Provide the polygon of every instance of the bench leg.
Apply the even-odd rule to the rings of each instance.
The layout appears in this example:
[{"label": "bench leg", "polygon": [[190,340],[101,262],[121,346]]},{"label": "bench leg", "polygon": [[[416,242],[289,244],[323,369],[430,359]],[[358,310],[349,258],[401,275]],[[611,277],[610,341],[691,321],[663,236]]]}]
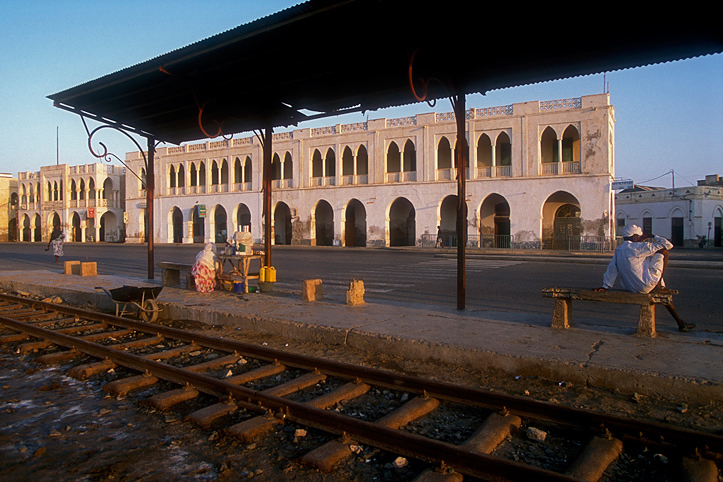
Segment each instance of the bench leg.
[{"label": "bench leg", "polygon": [[163,270],[162,278],[163,278],[163,286],[175,286],[180,284],[180,270],[176,270],[167,268]]},{"label": "bench leg", "polygon": [[554,312],[551,326],[554,328],[559,328],[566,329],[571,327],[572,321],[572,311],[571,300],[568,299],[556,298]]},{"label": "bench leg", "polygon": [[637,336],[646,337],[656,337],[655,318],[655,305],[653,304],[645,305],[641,305],[638,326]]}]

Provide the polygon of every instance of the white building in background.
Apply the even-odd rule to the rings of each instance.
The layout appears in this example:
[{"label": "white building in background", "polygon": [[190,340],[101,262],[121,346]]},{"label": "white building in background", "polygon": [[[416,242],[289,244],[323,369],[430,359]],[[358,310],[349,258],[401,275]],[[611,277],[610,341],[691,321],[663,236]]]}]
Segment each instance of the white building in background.
[{"label": "white building in background", "polygon": [[708,241],[707,247],[722,247],[723,199],[723,181],[717,173],[699,181],[697,186],[678,187],[670,189],[645,187],[641,186],[620,192],[616,196],[616,224],[619,230],[626,225],[635,224],[641,226],[644,232],[657,234],[668,238],[676,246],[696,247],[704,235]]},{"label": "white building in background", "polygon": [[[455,126],[454,115],[429,113],[403,118],[385,119],[276,133],[273,137],[273,179],[272,202],[273,241],[277,244],[361,246],[393,246],[435,244],[438,226],[446,244],[454,244],[456,213]],[[468,110],[465,133],[470,147],[467,174],[468,242],[470,246],[567,249],[585,239],[606,240],[614,236],[614,195],[609,186],[614,174],[614,110],[605,94],[556,101],[519,103],[501,107]],[[261,176],[262,148],[257,138],[249,137],[157,149],[155,158],[154,241],[174,243],[221,241],[247,225],[258,243],[263,240]],[[145,238],[145,192],[138,176],[126,175],[127,242],[142,242]],[[142,178],[145,174],[142,153],[128,152],[125,164]]]},{"label": "white building in background", "polygon": [[85,165],[73,166],[65,164],[44,166],[37,172],[18,172],[18,190],[19,202],[18,219],[19,241],[32,242],[47,242],[53,230],[59,228],[63,230],[68,242],[90,242],[95,241],[120,242],[124,240],[124,227],[123,218],[125,207],[125,169],[120,166],[97,163]]}]

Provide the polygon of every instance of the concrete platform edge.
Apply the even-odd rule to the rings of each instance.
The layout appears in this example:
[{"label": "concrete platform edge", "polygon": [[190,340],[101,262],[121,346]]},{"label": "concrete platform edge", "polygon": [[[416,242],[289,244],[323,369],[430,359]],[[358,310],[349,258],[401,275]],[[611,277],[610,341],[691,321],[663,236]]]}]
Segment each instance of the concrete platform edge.
[{"label": "concrete platform edge", "polygon": [[[479,370],[488,370],[513,376],[538,376],[546,379],[620,391],[702,403],[723,399],[723,383],[698,377],[678,376],[651,371],[607,366],[583,361],[566,360],[554,357],[523,356],[415,339],[411,337],[392,336],[375,332],[362,326],[343,328],[294,320],[271,313],[244,313],[223,311],[223,307],[211,306],[207,303],[190,304],[163,300],[163,293],[158,303],[163,307],[162,317],[169,319],[190,319],[214,325],[234,326],[240,329],[286,337],[297,340],[345,346],[382,354],[391,354],[414,360],[435,362]],[[64,301],[76,306],[97,308],[110,313],[115,313],[115,305],[105,293],[92,291],[91,284],[108,285],[103,276],[83,280],[87,286],[61,286],[48,280],[43,281],[15,279],[0,276],[0,290],[27,292],[40,297],[61,296]],[[174,289],[168,288],[170,296]]]}]

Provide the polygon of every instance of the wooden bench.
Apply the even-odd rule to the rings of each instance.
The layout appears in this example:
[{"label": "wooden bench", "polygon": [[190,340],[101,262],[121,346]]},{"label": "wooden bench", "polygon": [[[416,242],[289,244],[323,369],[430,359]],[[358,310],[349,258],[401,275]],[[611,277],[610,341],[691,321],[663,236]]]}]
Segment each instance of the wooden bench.
[{"label": "wooden bench", "polygon": [[185,286],[189,289],[195,288],[195,282],[193,277],[191,274],[192,265],[172,262],[159,262],[158,266],[163,269],[162,280],[162,284],[165,286],[176,286],[181,285],[181,274],[184,273]]},{"label": "wooden bench", "polygon": [[572,324],[572,300],[593,301],[608,303],[631,304],[636,304],[640,306],[640,311],[638,323],[637,336],[643,336],[652,337],[656,336],[655,321],[655,305],[662,304],[662,305],[671,304],[673,294],[678,294],[678,291],[670,290],[664,293],[654,293],[644,294],[615,290],[597,291],[588,289],[566,288],[546,288],[542,290],[543,297],[555,299],[555,307],[551,327],[568,329]]}]

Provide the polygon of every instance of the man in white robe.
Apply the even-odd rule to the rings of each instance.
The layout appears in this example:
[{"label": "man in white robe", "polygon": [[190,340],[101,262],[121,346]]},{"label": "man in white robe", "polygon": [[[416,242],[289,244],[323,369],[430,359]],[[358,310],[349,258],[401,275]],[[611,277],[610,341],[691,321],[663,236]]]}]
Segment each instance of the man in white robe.
[{"label": "man in white robe", "polygon": [[[638,293],[647,293],[666,290],[663,275],[667,266],[669,255],[669,250],[673,248],[672,243],[663,237],[652,235],[643,235],[642,229],[635,225],[625,226],[622,232],[624,242],[616,248],[612,259],[603,277],[603,286],[596,291],[604,291],[611,288],[619,278],[623,290]],[[673,304],[664,305],[678,323],[679,331],[684,332],[692,330],[696,325],[687,323],[680,318]]]}]

